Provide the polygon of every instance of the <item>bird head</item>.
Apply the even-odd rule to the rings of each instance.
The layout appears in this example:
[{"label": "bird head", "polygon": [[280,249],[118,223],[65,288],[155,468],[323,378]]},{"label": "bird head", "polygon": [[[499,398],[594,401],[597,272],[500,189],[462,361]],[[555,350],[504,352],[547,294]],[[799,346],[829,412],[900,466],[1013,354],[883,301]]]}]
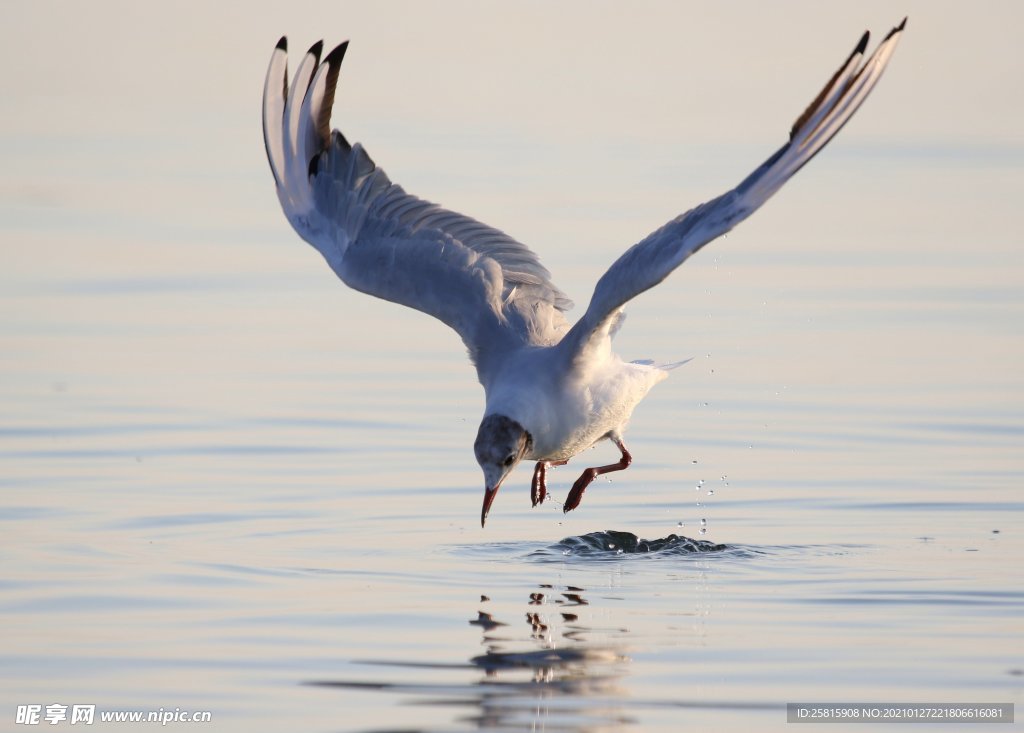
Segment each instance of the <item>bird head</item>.
[{"label": "bird head", "polygon": [[484,526],[491,505],[502,482],[532,447],[532,437],[521,424],[504,415],[492,414],[484,417],[480,425],[474,447],[476,458],[483,471],[485,480],[485,492],[481,515],[481,526]]}]

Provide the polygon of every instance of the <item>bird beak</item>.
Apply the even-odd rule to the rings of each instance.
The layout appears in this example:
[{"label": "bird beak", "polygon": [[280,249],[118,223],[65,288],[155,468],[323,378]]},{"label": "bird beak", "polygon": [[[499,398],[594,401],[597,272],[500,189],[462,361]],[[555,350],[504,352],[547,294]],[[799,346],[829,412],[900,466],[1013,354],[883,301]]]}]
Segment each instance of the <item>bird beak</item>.
[{"label": "bird beak", "polygon": [[485,488],[485,493],[483,501],[481,516],[481,526],[483,529],[492,504],[501,484],[501,480],[492,488],[489,487]]}]

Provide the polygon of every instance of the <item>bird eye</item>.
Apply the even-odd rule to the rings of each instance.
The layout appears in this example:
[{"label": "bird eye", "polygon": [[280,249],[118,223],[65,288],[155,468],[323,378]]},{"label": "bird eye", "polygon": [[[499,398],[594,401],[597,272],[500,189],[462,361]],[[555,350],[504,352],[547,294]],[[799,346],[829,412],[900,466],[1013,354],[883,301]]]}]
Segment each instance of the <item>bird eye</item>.
[{"label": "bird eye", "polygon": [[504,466],[507,467],[511,466],[514,462],[515,458],[514,454],[509,454],[511,455],[507,456],[503,463]]}]

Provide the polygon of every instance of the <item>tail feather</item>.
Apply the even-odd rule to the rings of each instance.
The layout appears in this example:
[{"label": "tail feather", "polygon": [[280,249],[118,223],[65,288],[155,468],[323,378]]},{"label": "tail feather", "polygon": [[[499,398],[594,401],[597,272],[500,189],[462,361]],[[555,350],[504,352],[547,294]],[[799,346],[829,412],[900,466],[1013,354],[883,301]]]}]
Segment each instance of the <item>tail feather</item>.
[{"label": "tail feather", "polygon": [[670,371],[691,361],[694,358],[692,357],[680,361],[664,364],[655,364],[654,360],[650,359],[640,359],[632,361],[629,363],[646,366],[650,366],[662,371]]},{"label": "tail feather", "polygon": [[690,357],[680,361],[664,364],[657,365],[657,368],[664,371],[669,371],[692,361],[694,357]]}]

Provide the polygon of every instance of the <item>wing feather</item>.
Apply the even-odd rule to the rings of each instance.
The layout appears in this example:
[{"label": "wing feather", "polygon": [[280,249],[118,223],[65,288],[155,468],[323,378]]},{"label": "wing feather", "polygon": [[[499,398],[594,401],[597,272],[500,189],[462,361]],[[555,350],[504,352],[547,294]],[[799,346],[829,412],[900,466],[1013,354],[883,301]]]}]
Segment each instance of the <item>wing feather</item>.
[{"label": "wing feather", "polygon": [[659,283],[701,247],[730,230],[754,212],[827,144],[850,119],[879,80],[907,23],[905,19],[884,38],[867,62],[861,63],[869,36],[865,33],[848,58],[792,126],[788,142],[732,190],[677,217],[625,252],[598,281],[587,310],[561,343],[569,359],[577,360],[607,338],[624,304],[636,296]]},{"label": "wing feather", "polygon": [[788,142],[732,190],[677,217],[625,252],[599,280],[586,313],[570,331],[562,313],[572,306],[532,250],[501,231],[411,195],[392,182],[359,144],[351,145],[340,132],[329,133],[330,114],[347,42],[335,48],[321,63],[322,42],[315,43],[303,57],[289,87],[286,38],[280,39],[272,55],[264,87],[263,116],[265,148],[284,212],[298,233],[320,251],[341,279],[358,290],[421,310],[440,319],[461,334],[485,384],[492,365],[505,350],[526,344],[551,345],[560,342],[573,360],[610,334],[625,302],[660,282],[692,254],[752,214],[839,132],[861,105],[880,78],[906,24],[906,19],[891,31],[865,63],[863,59],[869,37],[866,32],[847,59],[792,126]]},{"label": "wing feather", "polygon": [[300,146],[300,134],[302,126],[301,114],[304,100],[308,92],[313,75],[317,68],[322,50],[322,41],[318,41],[309,49],[300,62],[292,82],[284,112],[283,127],[283,142],[285,149],[285,190],[294,197],[308,196],[302,184],[307,172],[307,167],[299,156]]},{"label": "wing feather", "polygon": [[524,344],[553,345],[569,330],[563,314],[572,304],[551,281],[551,276],[531,250],[502,231],[409,194],[389,179],[359,144],[351,145],[339,131],[328,133],[330,112],[347,42],[334,49],[320,62],[322,43],[315,43],[302,59],[289,88],[287,80],[287,45],[283,37],[273,52],[264,91],[264,134],[268,157],[284,212],[298,233],[320,251],[339,277],[351,287],[381,298],[413,307],[439,319],[460,333],[485,383],[497,359],[507,350]]},{"label": "wing feather", "polygon": [[276,183],[280,185],[284,176],[285,155],[283,145],[284,137],[282,128],[284,111],[288,92],[287,69],[287,38],[282,36],[273,52],[265,81],[263,100],[263,119],[264,141],[269,163]]}]

